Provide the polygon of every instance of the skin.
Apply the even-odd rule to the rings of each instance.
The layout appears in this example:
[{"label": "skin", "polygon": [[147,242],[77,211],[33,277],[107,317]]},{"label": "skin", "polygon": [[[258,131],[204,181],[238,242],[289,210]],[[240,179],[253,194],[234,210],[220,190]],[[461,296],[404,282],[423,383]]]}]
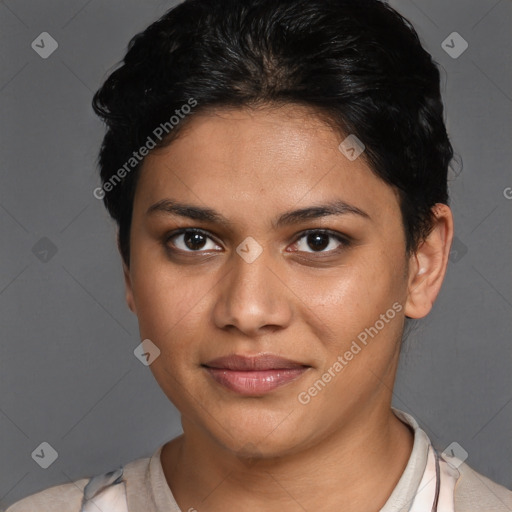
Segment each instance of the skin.
[{"label": "skin", "polygon": [[[435,205],[435,228],[414,254],[406,255],[403,225],[396,191],[371,172],[362,155],[351,162],[337,148],[343,137],[305,107],[287,106],[195,114],[179,137],[167,147],[155,150],[145,159],[135,196],[131,233],[130,267],[124,266],[127,304],[138,317],[141,339],[151,339],[162,352],[150,367],[159,385],[181,413],[184,434],[165,445],[160,456],[165,476],[181,510],[216,511],[236,510],[253,511],[378,511],[386,502],[404,470],[412,450],[413,432],[392,413],[390,407],[405,316],[418,319],[429,313],[444,279],[453,232],[451,209],[444,205]],[[200,364],[232,353],[248,355],[271,353],[311,366],[300,378],[260,397],[243,397],[218,385]],[[298,402],[298,393],[306,391],[344,354],[362,331],[374,324],[396,302],[403,307],[306,406]],[[275,228],[272,222],[285,212],[340,199],[366,213],[369,218],[352,213],[312,218]],[[164,198],[218,211],[230,224],[192,219],[160,212],[146,215],[148,208]],[[329,229],[351,239],[347,246],[331,236],[319,250],[302,232],[308,229]],[[235,250],[249,235],[263,248],[261,254],[249,264]],[[187,244],[184,235],[168,238],[178,228],[199,228],[207,233],[197,246]]]}]

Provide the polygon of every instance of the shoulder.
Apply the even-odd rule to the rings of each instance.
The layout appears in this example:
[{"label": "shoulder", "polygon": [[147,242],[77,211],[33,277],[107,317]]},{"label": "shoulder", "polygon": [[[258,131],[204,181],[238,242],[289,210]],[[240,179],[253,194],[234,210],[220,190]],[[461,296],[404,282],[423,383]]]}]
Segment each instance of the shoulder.
[{"label": "shoulder", "polygon": [[[51,487],[31,495],[11,505],[5,512],[78,512],[82,509],[84,496],[84,490],[88,483],[94,479],[87,477],[68,483]],[[141,480],[149,462],[150,458],[140,458],[125,465],[122,472],[123,476],[122,480],[135,486]],[[113,471],[99,475],[95,475],[93,487],[98,488],[102,486],[101,482],[112,479]]]},{"label": "shoulder", "polygon": [[455,508],[456,512],[476,512],[480,511],[491,512],[508,512],[512,511],[512,491],[488,478],[474,470],[464,462],[459,467],[460,476],[455,487]]},{"label": "shoulder", "polygon": [[87,477],[74,482],[51,487],[31,495],[17,502],[7,509],[6,512],[74,512],[78,512],[81,507],[83,495],[83,490],[89,480]]}]

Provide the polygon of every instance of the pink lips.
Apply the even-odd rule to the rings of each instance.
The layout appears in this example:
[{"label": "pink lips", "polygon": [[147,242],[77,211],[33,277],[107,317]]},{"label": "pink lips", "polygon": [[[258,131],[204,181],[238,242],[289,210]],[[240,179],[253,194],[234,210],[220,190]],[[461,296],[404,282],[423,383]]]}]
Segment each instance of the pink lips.
[{"label": "pink lips", "polygon": [[226,357],[217,358],[203,365],[216,382],[233,391],[243,395],[260,395],[271,391],[300,377],[309,367],[293,361],[269,354],[265,354],[253,357],[242,356],[234,354]]}]

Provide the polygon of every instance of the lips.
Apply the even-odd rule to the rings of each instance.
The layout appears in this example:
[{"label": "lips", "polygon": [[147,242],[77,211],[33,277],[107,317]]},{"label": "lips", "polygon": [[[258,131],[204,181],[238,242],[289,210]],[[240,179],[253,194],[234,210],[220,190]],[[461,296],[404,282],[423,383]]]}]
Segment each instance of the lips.
[{"label": "lips", "polygon": [[228,389],[239,394],[254,396],[262,395],[297,379],[307,371],[310,366],[270,354],[264,354],[252,357],[233,354],[233,355],[217,358],[202,365],[215,382]]},{"label": "lips", "polygon": [[264,354],[251,357],[234,354],[233,355],[222,357],[212,360],[205,364],[206,367],[220,369],[244,371],[259,371],[268,370],[291,369],[303,368],[308,366],[297,362],[270,354]]}]

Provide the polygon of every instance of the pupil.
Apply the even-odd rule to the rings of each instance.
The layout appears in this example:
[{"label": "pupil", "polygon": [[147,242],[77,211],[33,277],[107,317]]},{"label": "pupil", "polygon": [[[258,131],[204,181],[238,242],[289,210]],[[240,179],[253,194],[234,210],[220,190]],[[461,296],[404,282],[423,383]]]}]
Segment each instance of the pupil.
[{"label": "pupil", "polygon": [[324,233],[319,233],[317,234],[312,234],[308,235],[308,245],[309,243],[311,248],[320,250],[325,249],[328,245],[328,235]]},{"label": "pupil", "polygon": [[184,239],[185,239],[185,243],[189,249],[194,250],[200,249],[204,244],[204,240],[205,236],[200,233],[188,232],[187,234],[186,232]]}]

